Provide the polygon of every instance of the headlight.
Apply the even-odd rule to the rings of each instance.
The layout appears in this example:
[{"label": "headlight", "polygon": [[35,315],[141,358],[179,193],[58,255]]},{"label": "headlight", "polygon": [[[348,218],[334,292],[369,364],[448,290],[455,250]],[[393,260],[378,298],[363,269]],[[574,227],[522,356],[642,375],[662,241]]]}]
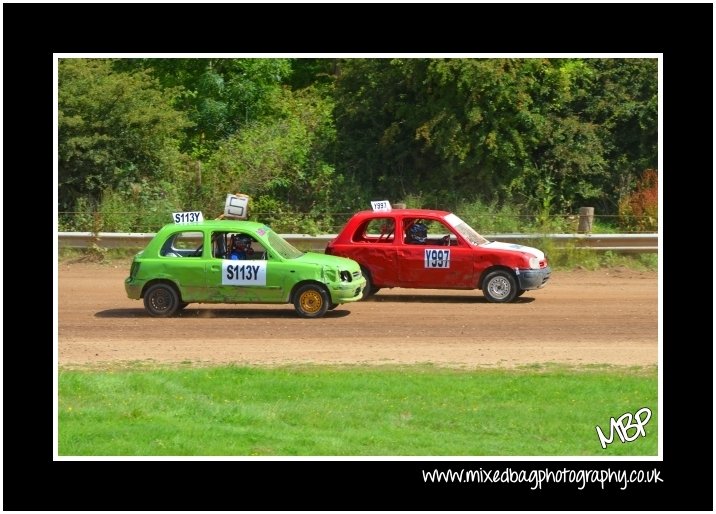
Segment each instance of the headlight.
[{"label": "headlight", "polygon": [[352,280],[352,276],[350,272],[346,270],[344,270],[340,272],[341,281],[346,282],[351,282]]},{"label": "headlight", "polygon": [[537,257],[531,257],[529,260],[529,265],[531,269],[539,269],[540,267],[540,259]]}]

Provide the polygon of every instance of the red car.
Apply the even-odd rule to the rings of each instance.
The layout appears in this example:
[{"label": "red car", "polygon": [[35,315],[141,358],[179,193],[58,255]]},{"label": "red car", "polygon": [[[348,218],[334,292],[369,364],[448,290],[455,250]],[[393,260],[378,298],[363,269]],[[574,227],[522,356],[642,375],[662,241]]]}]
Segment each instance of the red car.
[{"label": "red car", "polygon": [[392,209],[388,207],[383,210],[363,211],[356,213],[347,223],[339,235],[327,244],[325,253],[349,258],[358,262],[367,281],[363,298],[376,293],[382,288],[481,289],[487,301],[500,303],[512,301],[526,291],[544,287],[552,272],[543,251],[530,247],[487,240],[454,214],[444,211],[420,209]]}]

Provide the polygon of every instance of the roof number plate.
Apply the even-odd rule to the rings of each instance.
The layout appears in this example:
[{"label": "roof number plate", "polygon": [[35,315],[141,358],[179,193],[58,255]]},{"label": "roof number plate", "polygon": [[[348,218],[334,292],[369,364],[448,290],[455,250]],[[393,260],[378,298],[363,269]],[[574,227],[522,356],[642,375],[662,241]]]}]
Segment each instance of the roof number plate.
[{"label": "roof number plate", "polygon": [[193,211],[191,212],[178,212],[172,214],[174,223],[180,224],[203,222],[203,217],[202,212],[198,211]]},{"label": "roof number plate", "polygon": [[386,200],[387,201],[371,201],[371,204],[373,211],[378,212],[384,212],[389,211],[391,210],[391,206],[390,202]]}]

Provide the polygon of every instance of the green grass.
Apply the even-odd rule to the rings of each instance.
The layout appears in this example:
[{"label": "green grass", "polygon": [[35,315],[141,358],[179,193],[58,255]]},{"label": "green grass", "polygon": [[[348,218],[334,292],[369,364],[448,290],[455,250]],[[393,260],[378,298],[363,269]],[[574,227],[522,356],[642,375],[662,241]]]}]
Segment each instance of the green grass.
[{"label": "green grass", "polygon": [[565,248],[554,250],[547,255],[551,266],[557,270],[582,269],[593,270],[609,268],[626,268],[638,271],[658,271],[658,255],[655,253],[621,254],[609,250],[605,251],[597,251]]},{"label": "green grass", "polygon": [[[657,454],[657,368],[582,367],[572,368],[535,366],[516,370],[450,370],[428,366],[394,367],[314,367],[269,369],[240,367],[135,369],[94,371],[61,370],[59,374],[59,455],[64,456],[574,456],[628,456]],[[637,411],[646,406],[654,413],[646,428],[647,435],[627,444],[616,441],[602,451],[595,428],[598,424],[608,435],[610,418]]]}]

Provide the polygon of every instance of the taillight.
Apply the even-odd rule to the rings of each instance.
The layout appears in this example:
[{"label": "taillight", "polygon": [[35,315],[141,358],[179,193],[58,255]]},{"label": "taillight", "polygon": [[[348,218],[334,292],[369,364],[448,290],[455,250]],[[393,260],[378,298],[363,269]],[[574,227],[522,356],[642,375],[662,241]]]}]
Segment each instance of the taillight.
[{"label": "taillight", "polygon": [[134,279],[138,272],[140,267],[140,263],[136,261],[133,261],[130,270],[130,278]]}]

